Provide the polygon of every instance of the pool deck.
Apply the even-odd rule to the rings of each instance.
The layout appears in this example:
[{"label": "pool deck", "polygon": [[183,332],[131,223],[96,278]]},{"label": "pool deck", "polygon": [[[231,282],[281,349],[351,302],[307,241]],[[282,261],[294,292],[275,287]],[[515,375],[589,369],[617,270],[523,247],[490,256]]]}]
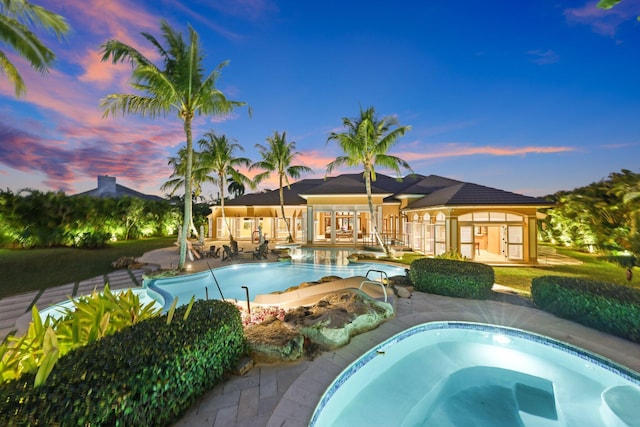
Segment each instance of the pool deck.
[{"label": "pool deck", "polygon": [[[503,302],[470,300],[414,292],[410,298],[399,298],[396,302],[396,315],[376,329],[354,337],[349,344],[337,350],[322,353],[314,359],[289,363],[257,365],[243,375],[229,375],[228,379],[200,398],[173,426],[308,426],[315,407],[325,390],[340,372],[370,348],[401,331],[424,322],[454,320],[487,323],[518,328],[548,336],[586,349],[640,372],[640,345],[551,315],[535,308]],[[29,311],[31,305],[37,303],[39,308],[62,301],[68,296],[99,289],[108,281],[113,289],[138,286],[145,269],[131,271],[120,270],[103,277],[49,289],[41,293],[33,292],[0,299],[0,337],[13,330],[17,319]],[[177,264],[177,247],[149,252],[138,260],[164,269]],[[228,264],[216,258],[193,262],[193,272]],[[244,251],[252,251],[255,245],[247,246]],[[250,259],[236,260],[231,263],[252,261]],[[275,261],[275,255],[269,255],[269,261]]]}]

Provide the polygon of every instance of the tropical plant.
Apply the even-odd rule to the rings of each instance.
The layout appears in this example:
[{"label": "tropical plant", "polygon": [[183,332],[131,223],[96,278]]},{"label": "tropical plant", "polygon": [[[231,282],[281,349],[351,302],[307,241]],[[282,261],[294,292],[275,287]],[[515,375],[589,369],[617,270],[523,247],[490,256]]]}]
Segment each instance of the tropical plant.
[{"label": "tropical plant", "polygon": [[400,166],[412,172],[412,170],[408,163],[399,157],[387,154],[390,148],[397,143],[398,139],[412,128],[408,126],[400,126],[396,118],[390,116],[379,119],[375,116],[375,111],[372,106],[365,110],[360,109],[360,116],[356,118],[343,118],[343,127],[347,129],[340,133],[332,132],[326,142],[335,141],[345,154],[340,156],[326,166],[328,175],[338,166],[362,166],[369,209],[369,213],[373,227],[375,237],[388,257],[390,250],[379,234],[376,215],[373,206],[371,185],[376,179],[376,166],[388,168],[400,175]]},{"label": "tropical plant", "polygon": [[284,206],[284,185],[290,190],[290,183],[289,178],[299,178],[302,172],[312,172],[312,169],[303,165],[292,165],[293,160],[299,153],[295,151],[295,141],[286,142],[286,131],[281,134],[275,131],[273,136],[267,138],[267,145],[255,144],[262,158],[253,164],[250,169],[260,168],[266,170],[253,178],[258,182],[261,182],[274,172],[278,175],[280,204],[282,217],[285,222],[287,229],[289,243],[293,242],[290,222],[285,213]]},{"label": "tropical plant", "polygon": [[230,176],[226,178],[228,183],[227,189],[231,195],[232,193],[234,197],[238,197],[241,196],[245,194],[246,189],[245,185],[241,182],[238,182],[234,180],[232,176]]},{"label": "tropical plant", "polygon": [[174,109],[182,121],[186,139],[186,147],[184,191],[185,199],[182,232],[180,236],[180,249],[179,270],[184,269],[186,259],[187,241],[192,210],[192,185],[193,149],[192,122],[196,114],[213,115],[226,115],[236,107],[246,105],[241,102],[229,100],[214,84],[229,61],[222,62],[207,77],[203,73],[203,53],[200,48],[198,35],[192,27],[188,27],[189,38],[186,44],[181,34],[172,29],[164,19],[161,23],[161,30],[167,46],[163,47],[155,37],[148,33],[141,33],[157,50],[162,60],[162,69],[135,48],[117,40],[111,40],[102,45],[102,61],[111,59],[113,63],[130,62],[133,67],[131,86],[144,94],[129,94],[125,93],[111,94],[102,99],[100,104],[105,116],[114,115],[119,112],[123,114],[137,114],[154,118],[159,115],[165,115]]},{"label": "tropical plant", "polygon": [[562,191],[547,197],[555,202],[555,206],[546,211],[547,216],[542,225],[540,235],[544,240],[577,248],[603,251],[609,253],[628,251],[636,254],[640,253],[640,238],[638,233],[640,217],[640,200],[633,196],[640,186],[640,175],[624,169],[620,172],[609,174],[608,178],[570,191]]},{"label": "tropical plant", "polygon": [[226,176],[231,176],[234,182],[247,184],[253,187],[254,183],[237,169],[242,166],[248,167],[250,164],[250,159],[242,157],[236,157],[234,153],[238,148],[241,152],[244,148],[237,143],[231,141],[224,135],[217,135],[212,131],[204,134],[203,138],[199,140],[199,144],[202,149],[202,166],[205,173],[211,173],[215,174],[216,178],[211,178],[212,182],[218,185],[220,190],[220,198],[222,218],[229,234],[230,239],[233,240],[233,235],[225,215],[225,207],[224,203],[225,197],[224,191],[227,184]]},{"label": "tropical plant", "polygon": [[[55,54],[30,30],[30,26],[53,32],[60,39],[69,29],[68,23],[63,17],[46,9],[23,0],[0,0],[0,40],[3,45],[9,46],[19,55],[27,60],[33,69],[42,73],[46,73],[55,58]],[[2,50],[0,50],[0,73],[4,74],[14,87],[16,98],[26,94],[26,85],[16,67]]]},{"label": "tropical plant", "polygon": [[32,309],[32,320],[26,333],[22,337],[9,336],[8,340],[0,346],[0,382],[16,379],[26,372],[37,372],[35,385],[38,386],[44,382],[59,358],[72,350],[86,345],[146,319],[158,316],[162,310],[153,302],[142,304],[138,295],[131,290],[113,293],[107,283],[102,292],[94,291],[91,295],[72,300],[72,307],[63,309],[60,317],[55,320],[48,316],[43,320],[35,305]]},{"label": "tropical plant", "polygon": [[[173,196],[179,189],[184,187],[184,179],[186,172],[186,148],[181,148],[178,152],[178,156],[169,158],[168,164],[173,167],[174,170],[168,181],[161,186],[161,190],[168,191],[169,198]],[[203,157],[202,153],[194,150],[192,160],[192,187],[193,203],[202,198],[202,184],[213,181],[208,175],[208,170],[203,167]],[[191,232],[200,238],[197,228],[194,223],[193,207],[189,221]]]}]

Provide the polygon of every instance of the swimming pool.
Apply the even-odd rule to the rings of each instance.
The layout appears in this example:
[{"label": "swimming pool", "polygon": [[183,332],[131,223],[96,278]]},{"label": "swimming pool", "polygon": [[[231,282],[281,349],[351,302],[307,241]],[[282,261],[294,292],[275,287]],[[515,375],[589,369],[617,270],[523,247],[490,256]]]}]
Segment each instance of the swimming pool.
[{"label": "swimming pool", "polygon": [[344,370],[326,390],[315,410],[310,426],[347,426],[382,425],[405,426],[431,425],[438,426],[599,426],[640,426],[640,374],[576,347],[539,335],[511,328],[469,322],[431,322],[405,330],[370,350]]},{"label": "swimming pool", "polygon": [[[381,263],[354,263],[347,265],[296,263],[284,262],[280,263],[258,263],[236,264],[188,275],[157,278],[144,278],[143,285],[151,296],[162,303],[167,310],[174,298],[178,296],[178,305],[188,304],[193,294],[198,299],[221,299],[220,291],[225,299],[247,300],[246,291],[243,286],[248,288],[251,302],[258,294],[267,294],[277,291],[281,291],[304,282],[315,281],[325,276],[333,275],[345,278],[355,276],[365,276],[369,270],[376,270],[385,272],[388,277],[400,275],[405,275],[405,268]],[[381,277],[375,273],[368,276],[373,279]]]}]

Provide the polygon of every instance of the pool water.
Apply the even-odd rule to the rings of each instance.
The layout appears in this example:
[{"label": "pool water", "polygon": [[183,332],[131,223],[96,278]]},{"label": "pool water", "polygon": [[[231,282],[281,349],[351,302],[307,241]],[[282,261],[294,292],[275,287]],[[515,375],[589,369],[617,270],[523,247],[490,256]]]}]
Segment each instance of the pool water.
[{"label": "pool water", "polygon": [[[258,263],[236,264],[188,275],[160,278],[145,278],[143,284],[152,297],[163,303],[165,310],[171,304],[174,298],[178,296],[178,306],[188,303],[193,295],[198,299],[216,299],[247,300],[247,295],[243,285],[249,290],[249,301],[253,301],[256,295],[281,291],[304,282],[316,281],[323,277],[332,275],[344,278],[356,276],[365,276],[369,270],[383,271],[390,277],[400,275],[405,275],[405,268],[381,263],[354,263],[347,265],[299,263],[282,262],[284,263]],[[376,280],[380,279],[380,273],[374,272],[367,277]]]},{"label": "pool water", "polygon": [[368,426],[372,425],[399,426],[532,426],[640,426],[640,374],[578,348],[538,335],[515,329],[465,322],[432,322],[408,329],[372,349],[344,370],[325,392],[313,415],[311,426]]}]

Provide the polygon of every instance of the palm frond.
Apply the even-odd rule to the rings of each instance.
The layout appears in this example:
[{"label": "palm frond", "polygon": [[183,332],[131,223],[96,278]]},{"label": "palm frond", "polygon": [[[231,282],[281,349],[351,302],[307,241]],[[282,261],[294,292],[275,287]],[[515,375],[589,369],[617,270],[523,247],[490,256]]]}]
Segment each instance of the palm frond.
[{"label": "palm frond", "polygon": [[161,100],[154,98],[131,94],[110,94],[100,100],[100,107],[104,109],[103,117],[113,116],[120,112],[122,115],[129,114],[138,114],[144,117],[154,118],[161,114],[165,114],[170,110],[170,106]]},{"label": "palm frond", "polygon": [[8,59],[4,53],[0,50],[0,73],[4,74],[10,82],[14,85],[15,94],[18,98],[26,93],[26,86],[21,76],[15,66]]}]

